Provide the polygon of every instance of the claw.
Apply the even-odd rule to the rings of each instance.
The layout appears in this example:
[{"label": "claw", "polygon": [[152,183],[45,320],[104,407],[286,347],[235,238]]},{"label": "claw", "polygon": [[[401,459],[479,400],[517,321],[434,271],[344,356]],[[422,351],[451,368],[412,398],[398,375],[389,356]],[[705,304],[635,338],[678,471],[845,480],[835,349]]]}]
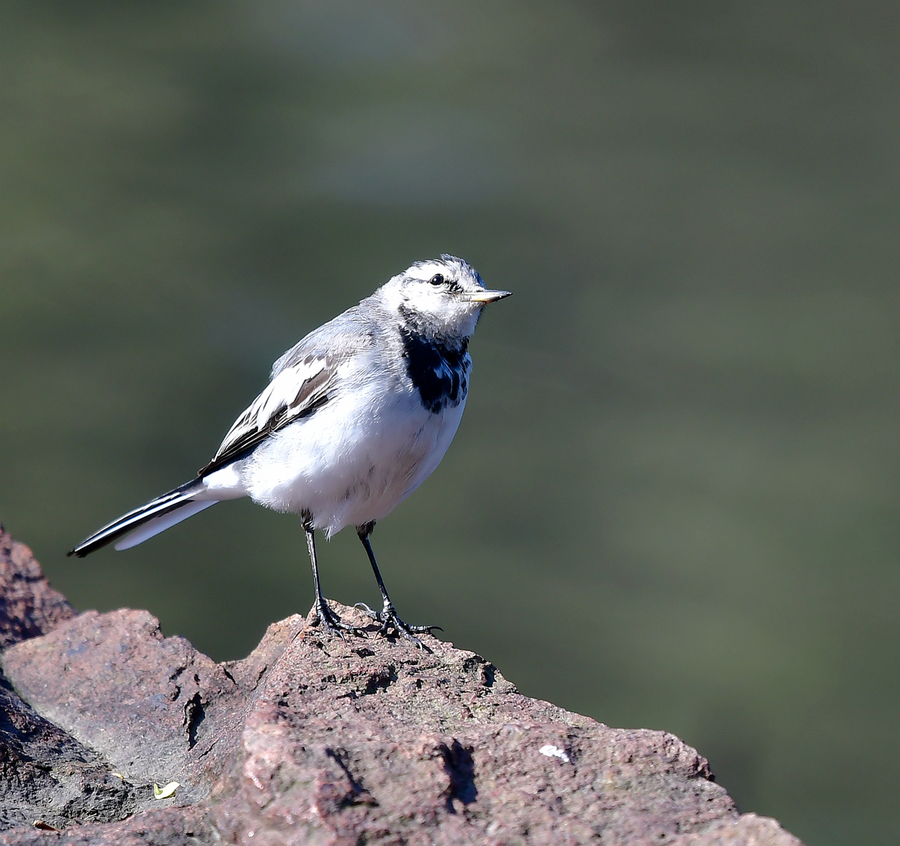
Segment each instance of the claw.
[{"label": "claw", "polygon": [[389,636],[392,629],[398,634],[428,652],[432,651],[415,635],[424,633],[431,634],[433,630],[444,631],[440,626],[430,625],[410,625],[401,620],[397,614],[392,604],[386,603],[381,611],[376,611],[364,603],[356,603],[355,607],[363,611],[366,615],[379,624],[379,630],[382,635]]},{"label": "claw", "polygon": [[315,602],[308,615],[309,625],[321,623],[324,630],[330,635],[335,635],[345,640],[345,632],[360,636],[365,636],[364,630],[345,622],[328,608],[327,602],[323,599]]}]

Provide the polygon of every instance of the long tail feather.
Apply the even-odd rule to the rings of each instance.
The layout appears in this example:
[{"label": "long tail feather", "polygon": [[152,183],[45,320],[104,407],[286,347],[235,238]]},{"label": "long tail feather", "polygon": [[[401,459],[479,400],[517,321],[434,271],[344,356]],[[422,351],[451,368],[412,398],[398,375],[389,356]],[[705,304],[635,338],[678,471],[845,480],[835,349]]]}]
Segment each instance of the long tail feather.
[{"label": "long tail feather", "polygon": [[215,504],[219,500],[193,498],[204,490],[202,484],[192,481],[163,495],[115,520],[86,539],[69,552],[69,556],[83,557],[116,540],[116,549],[127,549],[140,543],[208,507]]}]

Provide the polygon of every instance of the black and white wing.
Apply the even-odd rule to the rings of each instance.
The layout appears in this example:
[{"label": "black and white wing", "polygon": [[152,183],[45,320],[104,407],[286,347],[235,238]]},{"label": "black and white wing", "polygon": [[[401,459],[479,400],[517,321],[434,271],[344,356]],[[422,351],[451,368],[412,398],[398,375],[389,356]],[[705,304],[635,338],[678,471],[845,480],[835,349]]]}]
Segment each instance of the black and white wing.
[{"label": "black and white wing", "polygon": [[269,384],[250,406],[240,415],[226,435],[214,458],[197,475],[203,477],[249,453],[271,434],[288,425],[311,414],[328,402],[338,379],[338,367],[349,355],[328,353],[323,355],[310,354],[275,372]]},{"label": "black and white wing", "polygon": [[373,334],[361,318],[358,307],[353,307],[309,334],[281,356],[274,364],[269,384],[231,427],[211,462],[201,469],[198,475],[202,477],[246,455],[273,433],[315,412],[330,400],[341,377],[341,372],[346,362],[374,344]]}]

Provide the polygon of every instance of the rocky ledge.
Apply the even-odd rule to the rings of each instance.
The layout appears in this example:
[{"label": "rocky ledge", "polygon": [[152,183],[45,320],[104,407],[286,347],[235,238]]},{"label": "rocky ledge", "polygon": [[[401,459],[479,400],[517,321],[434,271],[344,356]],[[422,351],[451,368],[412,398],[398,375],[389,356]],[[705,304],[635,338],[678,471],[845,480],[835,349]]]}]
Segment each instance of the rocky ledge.
[{"label": "rocky ledge", "polygon": [[[157,620],[144,610],[78,614],[48,585],[29,550],[0,529],[0,661],[0,844],[61,844],[133,846],[199,844],[554,844],[744,844],[799,845],[776,821],[739,812],[725,790],[714,782],[707,761],[673,735],[659,731],[613,729],[548,703],[524,697],[484,658],[429,637],[430,652],[382,637],[327,639],[298,615],[272,625],[257,648],[244,660],[217,664],[179,637],[162,637]],[[350,619],[359,612],[341,606],[340,613]]]}]

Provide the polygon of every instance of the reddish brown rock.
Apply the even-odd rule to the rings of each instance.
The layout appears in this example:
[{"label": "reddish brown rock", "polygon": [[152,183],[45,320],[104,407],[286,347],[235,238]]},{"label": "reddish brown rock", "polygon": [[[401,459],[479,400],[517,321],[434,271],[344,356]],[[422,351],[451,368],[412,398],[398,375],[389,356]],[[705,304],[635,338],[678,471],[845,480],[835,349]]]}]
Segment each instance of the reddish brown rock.
[{"label": "reddish brown rock", "polygon": [[[156,620],[145,612],[125,610],[101,615],[93,611],[65,621],[32,615],[33,631],[47,633],[16,643],[2,654],[7,719],[0,727],[0,844],[160,845],[203,844],[554,844],[663,842],[683,846],[714,844],[799,844],[773,821],[738,813],[724,789],[714,783],[706,760],[669,733],[616,730],[547,703],[523,697],[483,658],[428,637],[431,653],[379,637],[327,639],[297,616],[272,626],[257,649],[246,660],[217,665],[181,638],[163,638]],[[153,784],[181,783],[171,798],[154,799]],[[366,620],[353,609],[340,608],[342,616]],[[33,828],[35,818],[61,831]]]},{"label": "reddish brown rock", "polygon": [[27,546],[13,540],[0,523],[0,628],[0,649],[51,630],[58,623],[75,616],[76,612],[59,592],[50,587],[31,551]]},{"label": "reddish brown rock", "polygon": [[157,620],[145,611],[122,610],[101,615],[90,610],[42,637],[29,640],[5,651],[2,668],[20,696],[46,718],[80,743],[100,754],[130,785],[151,787],[154,782],[180,781],[183,801],[198,801],[207,795],[221,768],[219,757],[224,746],[236,744],[244,693],[217,663],[199,653],[184,638],[163,638]]}]

